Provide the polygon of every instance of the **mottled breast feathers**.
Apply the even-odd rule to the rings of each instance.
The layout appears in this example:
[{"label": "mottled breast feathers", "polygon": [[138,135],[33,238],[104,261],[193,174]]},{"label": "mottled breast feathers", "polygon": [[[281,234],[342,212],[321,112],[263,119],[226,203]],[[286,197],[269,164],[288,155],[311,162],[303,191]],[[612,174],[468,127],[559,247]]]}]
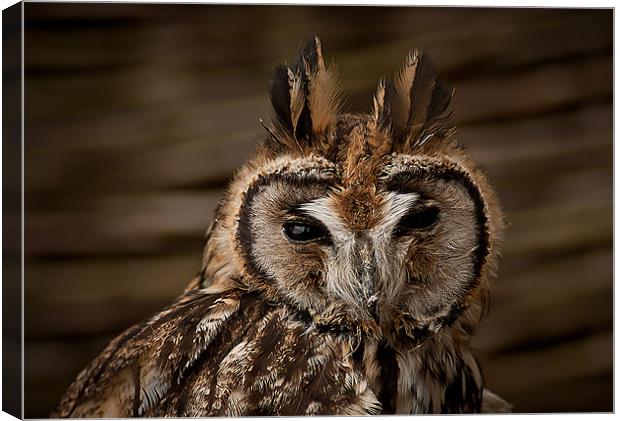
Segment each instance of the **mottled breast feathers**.
[{"label": "mottled breast feathers", "polygon": [[[204,416],[281,415],[357,415],[401,412],[475,412],[482,399],[481,379],[476,362],[464,359],[451,362],[457,366],[443,369],[440,355],[430,355],[426,362],[423,349],[419,356],[401,355],[387,348],[385,344],[322,331],[312,324],[307,315],[266,301],[258,293],[236,290],[213,294],[202,289],[187,293],[168,308],[144,323],[133,327],[112,341],[100,356],[85,369],[67,392],[54,417]],[[451,385],[439,401],[421,389],[416,376],[437,376]],[[412,370],[406,376],[398,377],[402,368]],[[387,375],[396,374],[391,383]],[[409,399],[399,400],[405,394]]]}]

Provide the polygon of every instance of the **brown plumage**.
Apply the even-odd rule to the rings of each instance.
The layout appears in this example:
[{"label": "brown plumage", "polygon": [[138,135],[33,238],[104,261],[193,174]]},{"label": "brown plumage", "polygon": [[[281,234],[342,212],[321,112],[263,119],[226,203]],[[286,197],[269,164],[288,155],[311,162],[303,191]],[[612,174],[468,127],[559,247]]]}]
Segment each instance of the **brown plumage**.
[{"label": "brown plumage", "polygon": [[72,417],[276,415],[495,412],[508,411],[509,405],[485,388],[481,370],[469,344],[486,309],[489,283],[495,274],[503,226],[501,210],[487,180],[456,142],[449,107],[452,91],[440,80],[426,55],[413,50],[392,80],[381,81],[374,97],[374,108],[369,115],[341,114],[341,93],[334,71],[325,66],[318,38],[307,44],[294,65],[276,67],[269,91],[275,115],[257,155],[238,171],[208,231],[201,273],[168,308],[121,334],[82,372],[68,390],[53,416]]}]

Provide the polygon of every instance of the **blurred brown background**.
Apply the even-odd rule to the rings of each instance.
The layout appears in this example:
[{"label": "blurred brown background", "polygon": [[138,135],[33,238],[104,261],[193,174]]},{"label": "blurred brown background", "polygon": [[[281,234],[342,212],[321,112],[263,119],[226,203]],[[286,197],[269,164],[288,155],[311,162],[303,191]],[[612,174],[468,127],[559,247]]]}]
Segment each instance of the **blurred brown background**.
[{"label": "blurred brown background", "polygon": [[475,342],[490,388],[514,404],[516,412],[612,411],[612,48],[613,15],[611,10],[337,7],[75,4],[26,3],[25,60],[26,218],[25,401],[27,417],[45,417],[80,370],[113,335],[172,301],[199,269],[203,235],[222,191],[235,168],[252,153],[254,142],[263,135],[257,118],[270,116],[266,85],[273,65],[293,58],[302,39],[321,35],[326,56],[338,64],[352,111],[368,111],[378,78],[392,71],[412,46],[428,50],[447,79],[456,87],[455,112],[460,125],[459,138],[496,184],[511,225],[507,233],[500,278],[495,284],[491,311]]}]

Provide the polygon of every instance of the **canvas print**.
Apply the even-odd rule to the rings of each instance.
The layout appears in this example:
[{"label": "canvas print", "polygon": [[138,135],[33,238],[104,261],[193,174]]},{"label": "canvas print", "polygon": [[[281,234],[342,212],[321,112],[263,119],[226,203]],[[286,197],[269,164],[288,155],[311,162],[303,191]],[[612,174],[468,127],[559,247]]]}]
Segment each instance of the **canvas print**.
[{"label": "canvas print", "polygon": [[[613,412],[612,289],[613,13],[612,9],[472,8],[170,4],[40,3],[24,3],[23,187],[24,191],[23,354],[24,378],[2,379],[23,383],[23,416],[27,418],[273,416],[497,413]],[[2,326],[10,341],[20,335]]]}]

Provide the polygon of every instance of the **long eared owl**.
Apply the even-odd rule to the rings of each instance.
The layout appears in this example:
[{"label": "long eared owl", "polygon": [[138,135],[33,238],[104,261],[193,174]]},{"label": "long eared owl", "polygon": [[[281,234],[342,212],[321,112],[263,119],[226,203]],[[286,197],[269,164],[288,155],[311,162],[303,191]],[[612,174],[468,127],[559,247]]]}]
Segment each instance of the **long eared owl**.
[{"label": "long eared owl", "polygon": [[508,404],[485,388],[481,369],[471,350],[470,341],[487,307],[489,283],[495,273],[504,222],[496,197],[485,177],[457,143],[450,110],[452,91],[438,76],[427,56],[414,49],[392,78],[380,82],[369,114],[351,114],[341,111],[341,89],[332,67],[325,66],[318,38],[306,44],[295,64],[277,66],[268,90],[275,114],[254,157],[236,173],[207,233],[201,272],[170,306],[115,338],[70,386],[53,416],[71,417],[300,415],[448,413],[508,410]]}]

